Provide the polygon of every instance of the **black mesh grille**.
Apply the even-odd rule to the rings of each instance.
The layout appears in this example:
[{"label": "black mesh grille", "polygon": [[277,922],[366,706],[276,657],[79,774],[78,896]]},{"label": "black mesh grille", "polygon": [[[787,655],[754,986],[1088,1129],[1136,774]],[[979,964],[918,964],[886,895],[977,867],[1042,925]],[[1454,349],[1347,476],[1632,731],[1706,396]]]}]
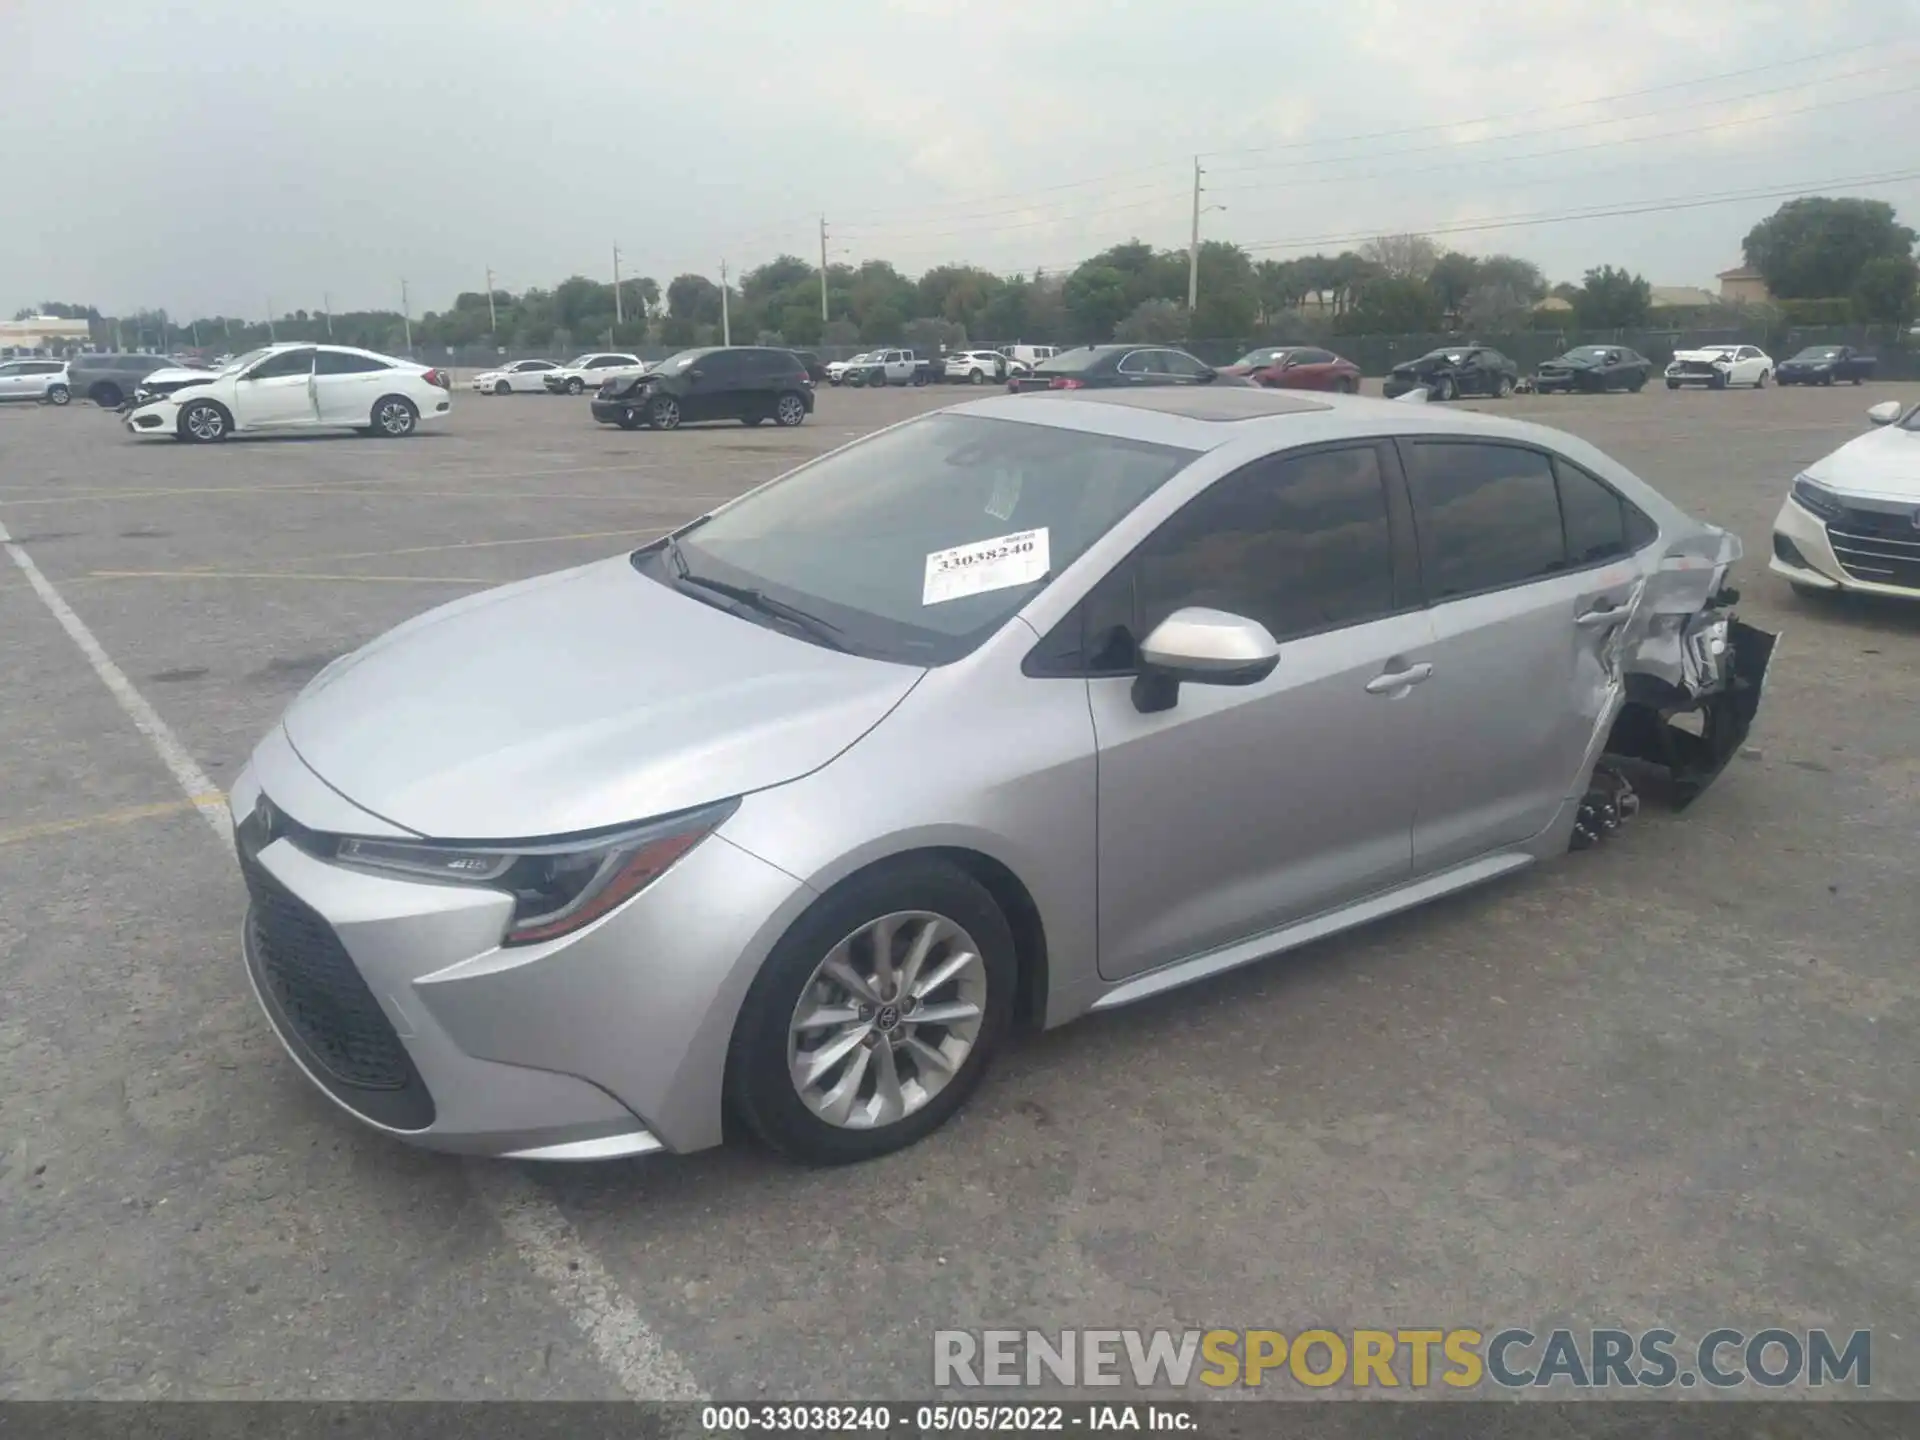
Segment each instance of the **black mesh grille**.
[{"label": "black mesh grille", "polygon": [[1915,526],[1913,509],[1872,510],[1849,505],[1827,521],[1828,539],[1842,568],[1853,578],[1906,588],[1920,588],[1920,526]]},{"label": "black mesh grille", "polygon": [[252,903],[248,921],[259,975],[272,994],[276,1009],[312,1057],[340,1082],[361,1089],[397,1091],[408,1087],[414,1073],[400,1040],[328,922],[273,879],[255,860],[247,859],[241,864]]}]

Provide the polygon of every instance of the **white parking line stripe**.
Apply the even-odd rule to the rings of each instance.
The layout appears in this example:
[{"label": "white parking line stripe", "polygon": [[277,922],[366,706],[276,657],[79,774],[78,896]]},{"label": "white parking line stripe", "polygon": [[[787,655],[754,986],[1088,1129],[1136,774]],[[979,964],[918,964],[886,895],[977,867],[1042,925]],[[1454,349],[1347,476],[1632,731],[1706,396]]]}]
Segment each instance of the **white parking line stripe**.
[{"label": "white parking line stripe", "polygon": [[613,1372],[623,1389],[636,1399],[700,1399],[706,1396],[680,1359],[668,1350],[593,1255],[586,1250],[572,1226],[527,1177],[504,1165],[469,1164],[469,1176],[527,1265],[550,1286],[601,1362]]},{"label": "white parking line stripe", "polygon": [[[598,1260],[585,1248],[568,1220],[529,1179],[504,1165],[468,1164],[467,1175],[526,1264],[551,1287],[556,1299],[621,1385],[635,1399],[700,1398],[702,1393],[683,1362],[663,1344]],[[232,844],[230,815],[219,791],[176,736],[125,675],[21,545],[0,524],[1,546],[140,732],[146,736],[190,802],[206,820],[225,849]]]}]

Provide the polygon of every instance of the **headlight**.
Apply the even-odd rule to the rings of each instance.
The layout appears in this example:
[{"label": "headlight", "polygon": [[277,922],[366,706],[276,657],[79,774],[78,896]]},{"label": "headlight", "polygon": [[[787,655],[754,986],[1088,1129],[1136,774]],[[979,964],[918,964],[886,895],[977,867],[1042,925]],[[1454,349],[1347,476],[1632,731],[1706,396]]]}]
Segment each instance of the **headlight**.
[{"label": "headlight", "polygon": [[475,885],[512,893],[516,905],[502,944],[519,945],[551,940],[585,927],[639,893],[716,829],[737,809],[738,800],[731,800],[611,833],[539,844],[501,846],[418,843],[348,837],[338,840],[332,859],[350,867],[444,883]]},{"label": "headlight", "polygon": [[1844,507],[1838,496],[1805,476],[1796,476],[1792,484],[1791,495],[1794,501],[1810,512],[1823,519],[1830,519],[1839,515]]}]

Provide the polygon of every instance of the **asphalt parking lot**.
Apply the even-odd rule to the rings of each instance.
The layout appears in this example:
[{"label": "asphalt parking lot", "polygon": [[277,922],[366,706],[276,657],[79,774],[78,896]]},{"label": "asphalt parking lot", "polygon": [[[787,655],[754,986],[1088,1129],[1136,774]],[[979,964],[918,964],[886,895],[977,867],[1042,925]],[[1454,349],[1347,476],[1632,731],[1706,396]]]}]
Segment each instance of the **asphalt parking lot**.
[{"label": "asphalt parking lot", "polygon": [[1652,810],[1602,849],[1182,993],[1018,1043],[959,1121],[912,1151],[855,1170],[799,1171],[748,1147],[579,1168],[473,1164],[412,1151],[360,1130],[310,1089],[258,1016],[236,956],[243,897],[230,853],[201,814],[303,683],[325,663],[420,610],[488,586],[620,551],[830,446],[968,391],[825,391],[806,427],[623,433],[591,424],[584,399],[456,395],[449,422],[402,443],[343,437],[142,444],[93,407],[0,409],[0,665],[0,1396],[25,1397],[615,1398],[636,1393],[867,1398],[925,1392],[935,1328],[1430,1326],[1872,1327],[1875,1393],[1920,1398],[1919,1108],[1920,608],[1805,602],[1764,571],[1770,519],[1794,471],[1865,427],[1865,407],[1920,386],[1511,399],[1502,408],[1592,439],[1692,511],[1743,536],[1743,616],[1784,634],[1751,745],[1684,816]]}]

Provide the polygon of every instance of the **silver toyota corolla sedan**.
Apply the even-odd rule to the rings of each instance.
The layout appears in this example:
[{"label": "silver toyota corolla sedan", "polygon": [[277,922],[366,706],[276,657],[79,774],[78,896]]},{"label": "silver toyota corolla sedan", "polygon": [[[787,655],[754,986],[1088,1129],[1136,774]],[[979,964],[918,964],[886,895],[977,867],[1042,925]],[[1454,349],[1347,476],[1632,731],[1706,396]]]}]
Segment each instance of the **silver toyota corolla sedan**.
[{"label": "silver toyota corolla sedan", "polygon": [[480,1155],[577,1160],[712,1146],[733,1116],[781,1152],[811,1162],[857,1161],[917,1141],[955,1113],[1017,1023],[1052,1025],[1159,993],[1518,869],[1603,836],[1635,807],[1631,775],[1649,761],[1680,804],[1715,777],[1751,726],[1775,641],[1731,615],[1735,537],[1690,519],[1606,455],[1558,431],[1415,405],[1240,389],[1009,395],[918,417],[815,460],[636,552],[470,597],[420,616],[322,671],[256,751],[230,798],[250,905],[245,962],[268,1020],[311,1081],[362,1122],[420,1144]]}]

